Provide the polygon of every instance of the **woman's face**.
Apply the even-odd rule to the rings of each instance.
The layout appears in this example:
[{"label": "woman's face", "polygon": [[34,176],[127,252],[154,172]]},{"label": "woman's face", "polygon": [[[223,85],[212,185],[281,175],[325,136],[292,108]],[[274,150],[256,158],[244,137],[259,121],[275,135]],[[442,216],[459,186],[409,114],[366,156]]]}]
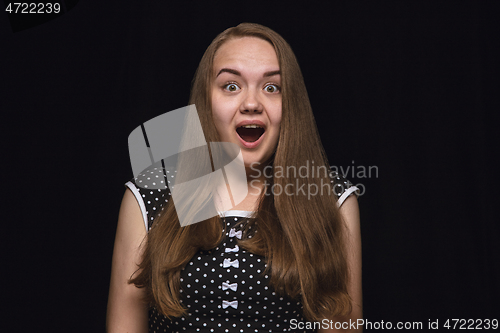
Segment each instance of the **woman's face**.
[{"label": "woman's face", "polygon": [[215,124],[221,141],[236,143],[241,149],[245,166],[260,169],[275,151],[279,136],[282,108],[281,79],[278,59],[273,46],[268,42],[256,37],[243,37],[225,42],[216,52],[213,65],[214,77],[212,84],[212,111]]}]

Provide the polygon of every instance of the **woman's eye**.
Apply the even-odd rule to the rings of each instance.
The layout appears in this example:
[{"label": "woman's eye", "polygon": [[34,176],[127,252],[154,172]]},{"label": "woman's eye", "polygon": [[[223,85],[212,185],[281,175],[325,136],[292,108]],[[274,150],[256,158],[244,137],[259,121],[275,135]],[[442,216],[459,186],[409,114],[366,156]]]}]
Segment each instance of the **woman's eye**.
[{"label": "woman's eye", "polygon": [[266,92],[270,93],[274,93],[279,91],[280,90],[279,86],[278,86],[274,84],[270,84],[266,86],[264,87],[266,88],[264,88]]},{"label": "woman's eye", "polygon": [[240,89],[236,84],[232,83],[225,85],[224,88],[226,90],[232,92],[236,91]]}]

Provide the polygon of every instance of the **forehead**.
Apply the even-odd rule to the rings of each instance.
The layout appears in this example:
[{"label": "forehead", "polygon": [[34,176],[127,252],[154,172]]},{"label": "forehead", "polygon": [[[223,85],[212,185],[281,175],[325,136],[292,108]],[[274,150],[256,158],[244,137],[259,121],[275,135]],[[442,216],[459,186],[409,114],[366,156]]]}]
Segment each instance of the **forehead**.
[{"label": "forehead", "polygon": [[220,46],[216,53],[215,53],[213,66],[215,71],[217,71],[222,68],[227,67],[238,70],[244,70],[249,67],[256,70],[268,71],[273,70],[279,70],[279,62],[273,46],[268,42],[262,39],[255,37],[241,37],[243,38],[231,39]]}]

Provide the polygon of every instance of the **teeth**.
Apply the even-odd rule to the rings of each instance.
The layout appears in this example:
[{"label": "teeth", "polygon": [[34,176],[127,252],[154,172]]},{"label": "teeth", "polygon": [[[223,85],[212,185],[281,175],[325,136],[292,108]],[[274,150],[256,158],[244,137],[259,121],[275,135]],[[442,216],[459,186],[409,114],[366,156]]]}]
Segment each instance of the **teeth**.
[{"label": "teeth", "polygon": [[249,128],[261,128],[260,126],[252,124],[248,125],[244,125],[240,127]]}]

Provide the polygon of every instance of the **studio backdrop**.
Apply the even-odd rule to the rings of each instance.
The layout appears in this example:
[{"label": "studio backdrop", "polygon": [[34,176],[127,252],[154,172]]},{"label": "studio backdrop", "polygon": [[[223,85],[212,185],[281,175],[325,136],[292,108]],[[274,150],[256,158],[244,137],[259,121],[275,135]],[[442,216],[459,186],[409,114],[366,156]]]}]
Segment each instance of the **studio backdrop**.
[{"label": "studio backdrop", "polygon": [[437,320],[442,332],[447,319],[484,320],[499,319],[499,224],[497,202],[498,109],[499,7],[497,2],[450,1],[344,2],[271,2],[261,3],[132,1],[66,2],[62,14],[45,22],[17,23],[5,12],[0,15],[0,73],[1,81],[0,98],[2,151],[3,291],[5,332],[104,332],[112,253],[119,207],[125,190],[124,184],[133,176],[128,151],[127,136],[139,125],[157,116],[188,105],[191,81],[204,51],[217,34],[242,22],[256,22],[272,28],[286,39],[298,57],[322,142],[332,167],[360,188],[359,202],[363,248],[363,317],[374,324],[421,323],[424,331]]}]

